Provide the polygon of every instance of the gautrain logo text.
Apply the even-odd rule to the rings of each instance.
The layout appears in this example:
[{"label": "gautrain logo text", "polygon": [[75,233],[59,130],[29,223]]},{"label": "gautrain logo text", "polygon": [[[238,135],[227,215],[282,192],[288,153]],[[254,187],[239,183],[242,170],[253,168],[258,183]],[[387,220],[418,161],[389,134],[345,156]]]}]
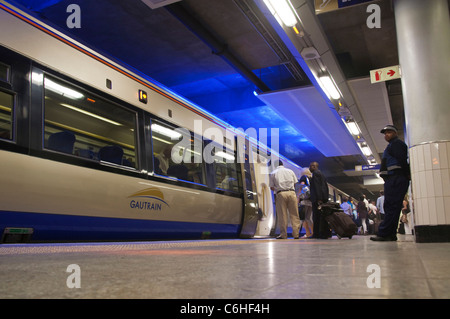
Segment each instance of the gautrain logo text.
[{"label": "gautrain logo text", "polygon": [[156,211],[161,211],[165,206],[169,207],[169,205],[165,202],[163,193],[157,188],[152,187],[138,192],[131,195],[127,198],[134,198],[129,202],[130,208],[139,210]]}]

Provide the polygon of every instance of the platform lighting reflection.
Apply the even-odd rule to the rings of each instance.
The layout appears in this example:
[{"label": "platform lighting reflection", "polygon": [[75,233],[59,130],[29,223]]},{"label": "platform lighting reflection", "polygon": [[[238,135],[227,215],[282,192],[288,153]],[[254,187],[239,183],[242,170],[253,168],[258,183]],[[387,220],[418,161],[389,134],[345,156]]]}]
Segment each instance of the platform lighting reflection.
[{"label": "platform lighting reflection", "polygon": [[269,241],[267,250],[268,260],[268,271],[269,275],[268,278],[270,282],[268,283],[271,285],[275,284],[274,283],[273,281],[275,277],[271,274],[274,274],[275,272],[275,262],[274,247],[275,243],[274,242],[270,242]]}]

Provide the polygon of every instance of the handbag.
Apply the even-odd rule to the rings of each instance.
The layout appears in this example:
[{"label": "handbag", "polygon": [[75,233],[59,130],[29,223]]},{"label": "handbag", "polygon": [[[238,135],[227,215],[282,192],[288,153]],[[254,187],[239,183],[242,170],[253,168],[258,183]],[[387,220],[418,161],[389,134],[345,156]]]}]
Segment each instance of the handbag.
[{"label": "handbag", "polygon": [[303,186],[299,196],[302,200],[310,199],[310,188],[308,186],[304,185]]},{"label": "handbag", "polygon": [[305,205],[299,205],[298,208],[299,216],[300,220],[305,220],[306,216],[306,209]]},{"label": "handbag", "polygon": [[402,215],[400,219],[401,222],[404,223],[408,223],[407,215],[403,213],[402,214]]}]

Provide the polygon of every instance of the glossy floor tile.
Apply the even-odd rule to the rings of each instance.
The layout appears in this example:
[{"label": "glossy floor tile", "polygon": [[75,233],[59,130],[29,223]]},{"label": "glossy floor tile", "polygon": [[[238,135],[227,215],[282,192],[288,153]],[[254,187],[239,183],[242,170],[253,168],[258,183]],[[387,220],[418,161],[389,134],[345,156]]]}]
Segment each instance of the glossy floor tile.
[{"label": "glossy floor tile", "polygon": [[351,240],[334,238],[326,240],[289,239],[215,240],[159,242],[57,244],[28,244],[0,245],[0,298],[72,298],[179,299],[240,299],[353,298],[409,298],[450,299],[450,243],[428,244],[416,244],[410,236],[400,235],[398,242],[371,242],[368,236],[356,236]]}]

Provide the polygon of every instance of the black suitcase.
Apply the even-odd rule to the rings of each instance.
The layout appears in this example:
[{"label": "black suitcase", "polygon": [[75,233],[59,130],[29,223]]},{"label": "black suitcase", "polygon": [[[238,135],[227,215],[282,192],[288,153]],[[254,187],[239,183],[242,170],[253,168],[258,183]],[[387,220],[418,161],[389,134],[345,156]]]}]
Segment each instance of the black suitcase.
[{"label": "black suitcase", "polygon": [[343,237],[348,237],[350,240],[354,234],[355,235],[357,231],[357,226],[354,222],[350,216],[343,212],[338,203],[328,202],[329,203],[322,204],[320,208],[319,208],[324,215],[325,220],[327,221],[329,225],[334,231],[339,239]]}]

